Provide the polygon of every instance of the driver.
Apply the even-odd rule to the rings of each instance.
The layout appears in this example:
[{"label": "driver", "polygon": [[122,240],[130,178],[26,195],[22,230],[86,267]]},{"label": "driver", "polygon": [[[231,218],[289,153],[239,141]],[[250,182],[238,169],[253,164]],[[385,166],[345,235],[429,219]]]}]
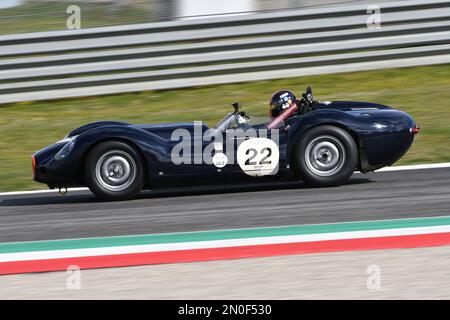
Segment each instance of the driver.
[{"label": "driver", "polygon": [[295,102],[297,105],[298,109],[293,115],[303,114],[307,112],[305,103],[301,100],[297,100],[297,99],[293,92],[286,90],[282,90],[276,92],[273,94],[269,103],[269,116],[273,119],[279,116],[281,113]]}]

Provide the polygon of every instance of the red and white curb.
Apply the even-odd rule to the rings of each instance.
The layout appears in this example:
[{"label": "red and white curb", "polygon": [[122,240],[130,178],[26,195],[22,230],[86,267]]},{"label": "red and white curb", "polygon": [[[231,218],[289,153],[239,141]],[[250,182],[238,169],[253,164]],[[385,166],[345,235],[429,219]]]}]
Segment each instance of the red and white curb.
[{"label": "red and white curb", "polygon": [[151,264],[172,263],[247,258],[326,252],[364,250],[372,250],[450,245],[450,217],[437,217],[435,218],[408,219],[313,225],[211,231],[95,238],[0,244],[0,274],[7,274],[64,270],[71,265],[77,265],[82,269],[127,266]]}]

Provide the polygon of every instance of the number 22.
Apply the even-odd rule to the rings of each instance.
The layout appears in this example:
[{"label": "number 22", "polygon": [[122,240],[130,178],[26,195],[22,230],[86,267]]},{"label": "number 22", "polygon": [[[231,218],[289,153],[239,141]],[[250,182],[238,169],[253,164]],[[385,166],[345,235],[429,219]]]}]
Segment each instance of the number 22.
[{"label": "number 22", "polygon": [[[267,160],[272,154],[272,149],[267,147],[266,147],[261,150],[261,153],[263,156],[264,157],[260,160],[259,165],[267,165],[272,163],[272,161],[271,160]],[[252,153],[252,155],[245,161],[245,165],[257,165],[257,162],[255,161],[251,161],[258,155],[258,151],[256,149],[252,148],[251,148],[246,151],[246,155],[249,155],[251,151]],[[264,153],[266,150],[268,154],[264,155]]]}]

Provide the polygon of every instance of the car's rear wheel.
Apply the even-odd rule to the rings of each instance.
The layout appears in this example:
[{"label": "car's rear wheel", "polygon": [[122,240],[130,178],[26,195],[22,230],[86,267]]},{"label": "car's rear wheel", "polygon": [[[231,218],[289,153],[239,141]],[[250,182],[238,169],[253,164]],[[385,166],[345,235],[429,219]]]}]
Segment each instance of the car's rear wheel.
[{"label": "car's rear wheel", "polygon": [[294,163],[299,176],[307,185],[320,187],[340,185],[347,182],[357,166],[358,156],[358,152],[356,144],[351,135],[346,131],[338,127],[327,125],[313,128],[300,137],[294,150]]},{"label": "car's rear wheel", "polygon": [[138,152],[133,148],[125,143],[117,141],[108,141],[95,146],[88,155],[85,168],[85,176],[87,184],[91,191],[99,198],[103,200],[124,200],[133,198],[138,195],[142,188],[144,179],[143,174],[142,160]]}]

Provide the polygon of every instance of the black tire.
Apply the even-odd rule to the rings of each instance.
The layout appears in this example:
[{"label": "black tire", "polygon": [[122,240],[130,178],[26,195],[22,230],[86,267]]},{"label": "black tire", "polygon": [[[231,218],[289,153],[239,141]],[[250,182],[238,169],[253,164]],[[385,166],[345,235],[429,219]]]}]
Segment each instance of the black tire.
[{"label": "black tire", "polygon": [[311,129],[307,131],[299,138],[294,149],[293,162],[300,179],[304,181],[308,186],[319,187],[337,186],[346,183],[355,170],[358,160],[358,150],[355,142],[352,136],[346,131],[338,127],[329,125],[323,125]]},{"label": "black tire", "polygon": [[134,198],[139,194],[142,189],[144,180],[144,172],[140,154],[133,148],[125,143],[117,141],[107,141],[96,146],[91,150],[86,160],[85,171],[85,180],[90,190],[101,200],[125,200]]}]

